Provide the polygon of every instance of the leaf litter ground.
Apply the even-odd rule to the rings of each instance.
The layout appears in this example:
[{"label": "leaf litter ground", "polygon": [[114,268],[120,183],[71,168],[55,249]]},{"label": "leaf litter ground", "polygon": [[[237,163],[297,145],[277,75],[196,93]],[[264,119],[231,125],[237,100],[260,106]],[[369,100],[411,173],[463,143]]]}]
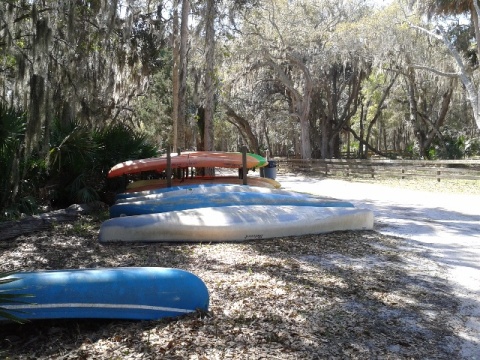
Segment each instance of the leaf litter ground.
[{"label": "leaf litter ground", "polygon": [[327,234],[253,241],[244,243],[196,244],[128,244],[100,245],[97,240],[100,221],[84,215],[77,223],[57,225],[54,229],[0,243],[0,270],[31,271],[35,270],[133,266],[156,266],[181,268],[192,272],[203,279],[210,291],[211,305],[208,313],[195,313],[182,318],[158,321],[70,320],[35,321],[24,325],[4,324],[0,327],[0,350],[7,359],[322,359],[373,359],[458,359],[460,340],[455,329],[460,324],[457,314],[459,301],[453,296],[444,276],[445,269],[426,257],[423,249],[405,246],[405,239],[380,234],[376,231],[342,232]]}]

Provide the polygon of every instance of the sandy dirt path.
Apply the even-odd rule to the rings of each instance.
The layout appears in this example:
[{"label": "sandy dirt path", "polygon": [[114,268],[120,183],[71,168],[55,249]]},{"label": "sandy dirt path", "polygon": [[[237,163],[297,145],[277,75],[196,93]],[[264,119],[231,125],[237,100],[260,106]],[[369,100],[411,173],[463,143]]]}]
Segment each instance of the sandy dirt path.
[{"label": "sandy dirt path", "polygon": [[447,269],[448,279],[455,293],[462,303],[459,315],[464,324],[459,335],[463,340],[462,357],[466,359],[480,359],[480,195],[444,194],[396,188],[370,183],[353,182],[336,179],[311,178],[302,176],[280,175],[275,179],[281,183],[283,189],[298,191],[350,201],[356,206],[371,209],[375,215],[375,229],[384,234],[399,236],[406,239],[406,246],[413,245],[423,247],[431,258]]}]

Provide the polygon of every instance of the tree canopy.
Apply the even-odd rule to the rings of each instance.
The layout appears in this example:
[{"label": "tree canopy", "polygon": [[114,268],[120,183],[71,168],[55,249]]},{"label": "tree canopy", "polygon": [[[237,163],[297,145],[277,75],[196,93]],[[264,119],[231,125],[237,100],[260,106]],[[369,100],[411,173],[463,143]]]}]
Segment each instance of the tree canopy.
[{"label": "tree canopy", "polygon": [[369,1],[329,0],[266,1],[262,0],[172,1],[42,0],[5,0],[0,5],[0,97],[3,103],[26,113],[25,155],[35,151],[46,154],[51,148],[49,134],[54,122],[67,123],[73,121],[93,129],[101,129],[114,124],[124,124],[151,138],[160,150],[172,145],[181,149],[237,150],[245,143],[255,152],[269,151],[271,155],[326,158],[348,156],[413,156],[430,158],[447,155],[445,142],[453,137],[473,145],[463,147],[463,155],[474,154],[479,137],[480,118],[478,106],[478,7],[475,1],[400,1],[383,8],[373,7]]}]

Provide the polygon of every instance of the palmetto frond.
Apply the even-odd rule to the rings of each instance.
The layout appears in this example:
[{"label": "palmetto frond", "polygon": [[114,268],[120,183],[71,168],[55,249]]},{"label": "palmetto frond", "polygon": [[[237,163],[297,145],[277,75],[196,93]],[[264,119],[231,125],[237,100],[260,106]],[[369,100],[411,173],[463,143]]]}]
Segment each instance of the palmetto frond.
[{"label": "palmetto frond", "polygon": [[2,285],[13,282],[18,280],[18,278],[10,277],[16,273],[12,271],[7,272],[0,272],[0,319],[5,319],[16,322],[24,324],[25,320],[19,318],[13,314],[2,305],[23,303],[25,302],[18,299],[29,297],[33,296],[28,294],[23,294],[13,293],[7,292],[12,290],[6,290],[2,289]]}]

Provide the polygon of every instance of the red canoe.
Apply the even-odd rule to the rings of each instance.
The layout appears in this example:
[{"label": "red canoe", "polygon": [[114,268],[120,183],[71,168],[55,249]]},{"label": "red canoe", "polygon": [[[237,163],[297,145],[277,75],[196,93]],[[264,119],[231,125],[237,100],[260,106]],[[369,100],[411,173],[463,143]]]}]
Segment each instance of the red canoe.
[{"label": "red canoe", "polygon": [[[186,152],[179,155],[171,155],[171,168],[204,167],[240,168],[243,166],[242,153],[238,152],[217,152],[200,151],[196,152]],[[108,174],[108,178],[117,177],[126,174],[131,174],[149,171],[155,171],[160,172],[166,170],[167,166],[167,156],[161,157],[126,161],[118,164],[111,168]],[[268,164],[265,158],[255,154],[247,153],[247,168],[251,168],[262,167]]]}]

